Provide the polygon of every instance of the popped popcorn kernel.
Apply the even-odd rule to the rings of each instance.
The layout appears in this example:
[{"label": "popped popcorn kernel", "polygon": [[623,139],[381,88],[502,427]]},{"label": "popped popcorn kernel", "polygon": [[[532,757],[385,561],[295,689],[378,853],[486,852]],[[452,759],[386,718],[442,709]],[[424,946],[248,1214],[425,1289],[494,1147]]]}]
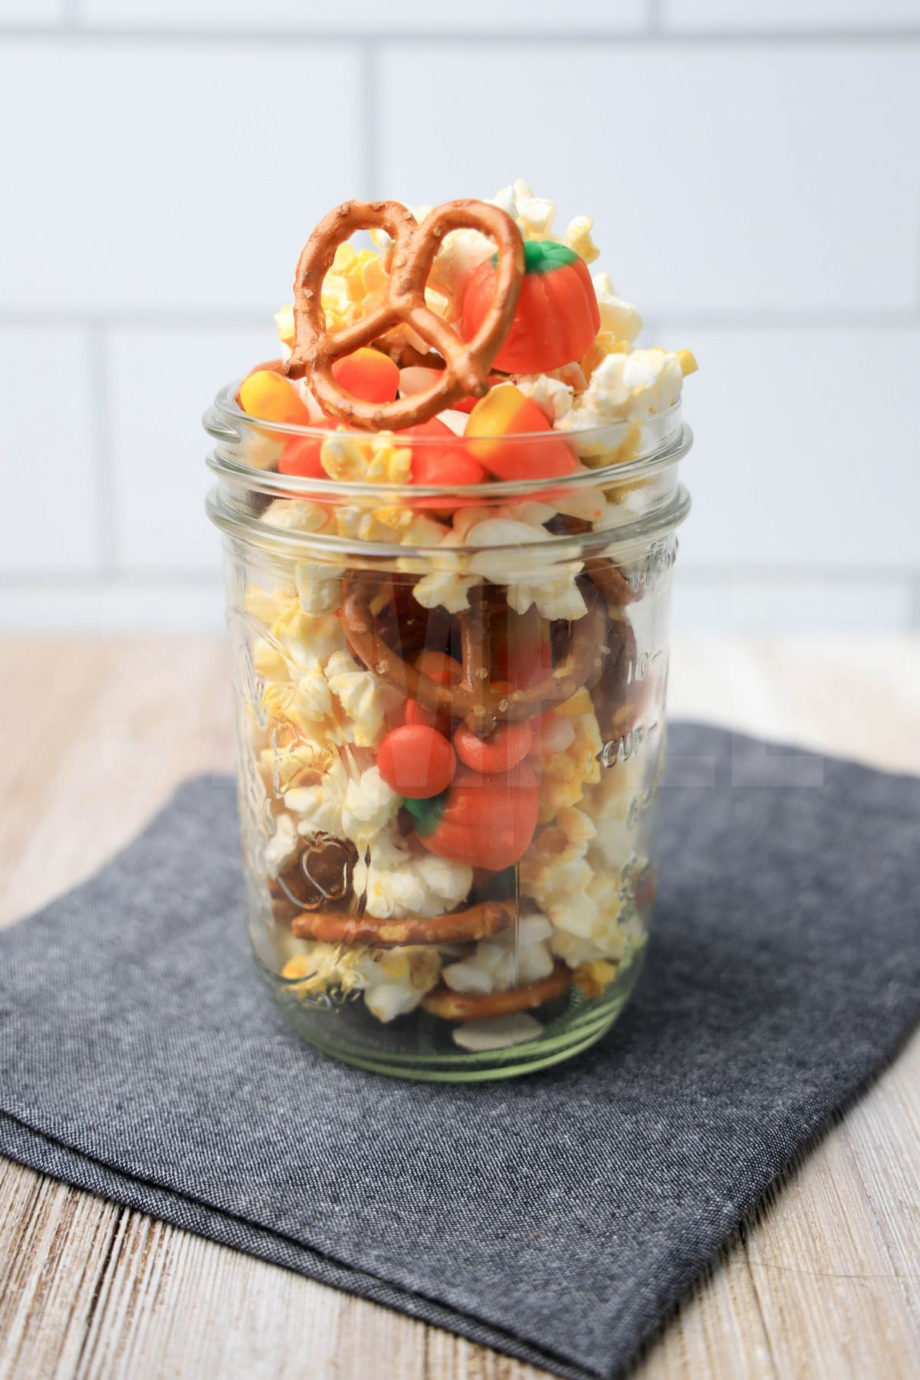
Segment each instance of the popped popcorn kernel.
[{"label": "popped popcorn kernel", "polygon": [[563,242],[583,259],[585,263],[589,264],[595,261],[599,256],[600,251],[594,243],[592,238],[593,218],[586,216],[578,216],[570,221]]}]

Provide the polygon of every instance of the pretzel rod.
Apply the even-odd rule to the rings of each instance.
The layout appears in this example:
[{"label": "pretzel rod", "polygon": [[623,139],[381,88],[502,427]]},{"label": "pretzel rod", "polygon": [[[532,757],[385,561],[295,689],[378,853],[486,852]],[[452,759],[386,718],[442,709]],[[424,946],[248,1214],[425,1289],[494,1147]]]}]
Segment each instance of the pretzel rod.
[{"label": "pretzel rod", "polygon": [[490,733],[495,727],[495,713],[490,704],[489,683],[490,675],[489,658],[491,615],[488,600],[484,596],[482,585],[469,590],[470,609],[459,615],[463,672],[459,683],[460,687],[470,700],[470,714],[481,732]]},{"label": "pretzel rod", "polygon": [[558,964],[547,978],[508,991],[485,994],[458,993],[442,985],[428,993],[422,1000],[421,1005],[428,1013],[447,1020],[465,1021],[486,1019],[516,1013],[537,1007],[559,995],[571,985],[572,975],[564,964]]},{"label": "pretzel rod", "polygon": [[344,577],[343,624],[350,647],[374,674],[409,698],[436,713],[462,717],[472,732],[487,737],[496,720],[510,721],[524,719],[542,713],[570,698],[583,685],[593,685],[601,674],[608,651],[605,640],[607,615],[602,601],[589,585],[582,588],[589,610],[573,624],[567,656],[538,683],[523,690],[498,689],[479,673],[488,667],[480,659],[479,645],[487,652],[486,638],[472,608],[466,617],[461,649],[465,663],[459,684],[443,686],[407,662],[379,636],[370,606],[382,578],[368,572],[355,572]]},{"label": "pretzel rod", "polygon": [[[490,204],[467,199],[449,202],[433,209],[420,226],[407,208],[394,201],[344,203],[321,219],[300,254],[294,284],[295,343],[284,370],[292,375],[302,368],[312,392],[326,413],[350,424],[378,430],[398,430],[425,420],[468,395],[480,396],[487,391],[490,367],[510,328],[525,271],[523,244],[517,226],[505,212]],[[467,342],[429,308],[425,300],[425,284],[444,235],[454,228],[475,228],[495,242],[498,263],[494,300],[473,339]],[[335,379],[331,366],[340,358],[386,334],[403,323],[441,354],[446,364],[440,377],[425,391],[387,403],[369,403],[345,391]],[[332,333],[327,330],[321,290],[338,248],[357,230],[381,228],[394,240],[386,300],[369,315]]]},{"label": "pretzel rod", "polygon": [[306,912],[293,918],[291,929],[295,937],[348,945],[363,944],[385,947],[421,944],[442,944],[475,941],[489,937],[510,926],[514,917],[511,906],[495,902],[484,902],[462,910],[431,918],[382,919],[366,914],[362,916],[317,912]]}]

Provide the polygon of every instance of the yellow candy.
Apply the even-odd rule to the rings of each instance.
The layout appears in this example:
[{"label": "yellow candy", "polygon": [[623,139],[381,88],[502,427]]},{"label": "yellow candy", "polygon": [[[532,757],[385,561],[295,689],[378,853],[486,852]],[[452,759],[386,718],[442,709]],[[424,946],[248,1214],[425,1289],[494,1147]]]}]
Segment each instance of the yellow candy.
[{"label": "yellow candy", "polygon": [[247,377],[240,386],[239,399],[241,407],[248,414],[261,419],[286,425],[310,425],[310,415],[307,407],[293,383],[283,375],[269,370],[256,370]]}]

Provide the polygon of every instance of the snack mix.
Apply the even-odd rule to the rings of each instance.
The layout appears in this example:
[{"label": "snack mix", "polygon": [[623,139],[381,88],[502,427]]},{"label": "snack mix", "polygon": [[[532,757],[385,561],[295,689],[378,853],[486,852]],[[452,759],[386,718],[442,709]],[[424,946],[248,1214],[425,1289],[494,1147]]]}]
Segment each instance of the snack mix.
[{"label": "snack mix", "polygon": [[[313,1043],[367,1067],[425,1077],[494,1076],[549,1064],[597,1040],[621,1009],[637,976],[654,889],[653,806],[663,760],[667,602],[677,526],[688,506],[675,471],[691,440],[679,417],[683,377],[697,367],[690,352],[637,347],[641,316],[592,265],[597,256],[587,216],[554,235],[555,207],[518,181],[489,201],[460,200],[413,212],[396,202],[346,202],[322,219],[299,257],[292,304],[276,314],[280,352],[219,397],[206,422],[219,447],[210,460],[220,482],[210,508],[227,541],[231,632],[240,694],[240,785],[251,933],[259,968],[288,1018]],[[367,231],[369,248],[349,242]]]}]

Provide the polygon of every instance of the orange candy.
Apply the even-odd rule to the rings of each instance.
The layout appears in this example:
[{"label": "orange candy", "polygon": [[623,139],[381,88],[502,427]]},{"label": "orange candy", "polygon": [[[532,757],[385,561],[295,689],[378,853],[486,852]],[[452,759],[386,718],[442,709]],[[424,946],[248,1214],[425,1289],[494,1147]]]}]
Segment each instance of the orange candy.
[{"label": "orange candy", "polygon": [[356,398],[373,403],[385,403],[395,400],[400,383],[400,370],[394,361],[380,351],[369,347],[363,347],[335,361],[332,366],[332,374],[341,387]]},{"label": "orange candy", "polygon": [[378,749],[377,765],[380,776],[387,785],[398,794],[409,799],[426,799],[440,794],[450,785],[457,768],[455,752],[449,740],[434,728],[424,724],[409,724],[387,732]]},{"label": "orange candy", "polygon": [[[278,460],[278,472],[282,474],[317,479],[323,479],[328,477],[321,463],[322,438],[291,436],[285,442],[284,447]],[[338,424],[332,419],[325,418],[311,423],[313,427],[325,430],[335,430]]]},{"label": "orange candy", "polygon": [[[586,265],[573,250],[553,240],[524,242],[526,272],[510,329],[494,360],[496,370],[520,374],[545,372],[581,358],[593,341],[600,326],[599,304]],[[465,289],[460,327],[462,338],[471,341],[488,312],[495,290],[497,267],[487,258],[473,274]]]},{"label": "orange candy", "polygon": [[458,725],[453,734],[453,745],[458,759],[467,767],[481,774],[490,774],[509,771],[523,761],[531,749],[533,742],[533,731],[529,719],[516,722],[499,723],[487,739],[481,739],[462,724]]},{"label": "orange candy", "polygon": [[[497,478],[505,480],[537,479],[572,474],[578,465],[567,443],[556,434],[539,406],[512,384],[503,384],[494,388],[477,402],[469,417],[464,434],[470,441],[470,450],[477,460]],[[518,438],[520,434],[538,434],[532,442]]]},{"label": "orange candy", "polygon": [[310,426],[310,412],[296,386],[287,378],[272,369],[253,370],[241,383],[238,397],[241,408],[250,416],[284,425]]}]

